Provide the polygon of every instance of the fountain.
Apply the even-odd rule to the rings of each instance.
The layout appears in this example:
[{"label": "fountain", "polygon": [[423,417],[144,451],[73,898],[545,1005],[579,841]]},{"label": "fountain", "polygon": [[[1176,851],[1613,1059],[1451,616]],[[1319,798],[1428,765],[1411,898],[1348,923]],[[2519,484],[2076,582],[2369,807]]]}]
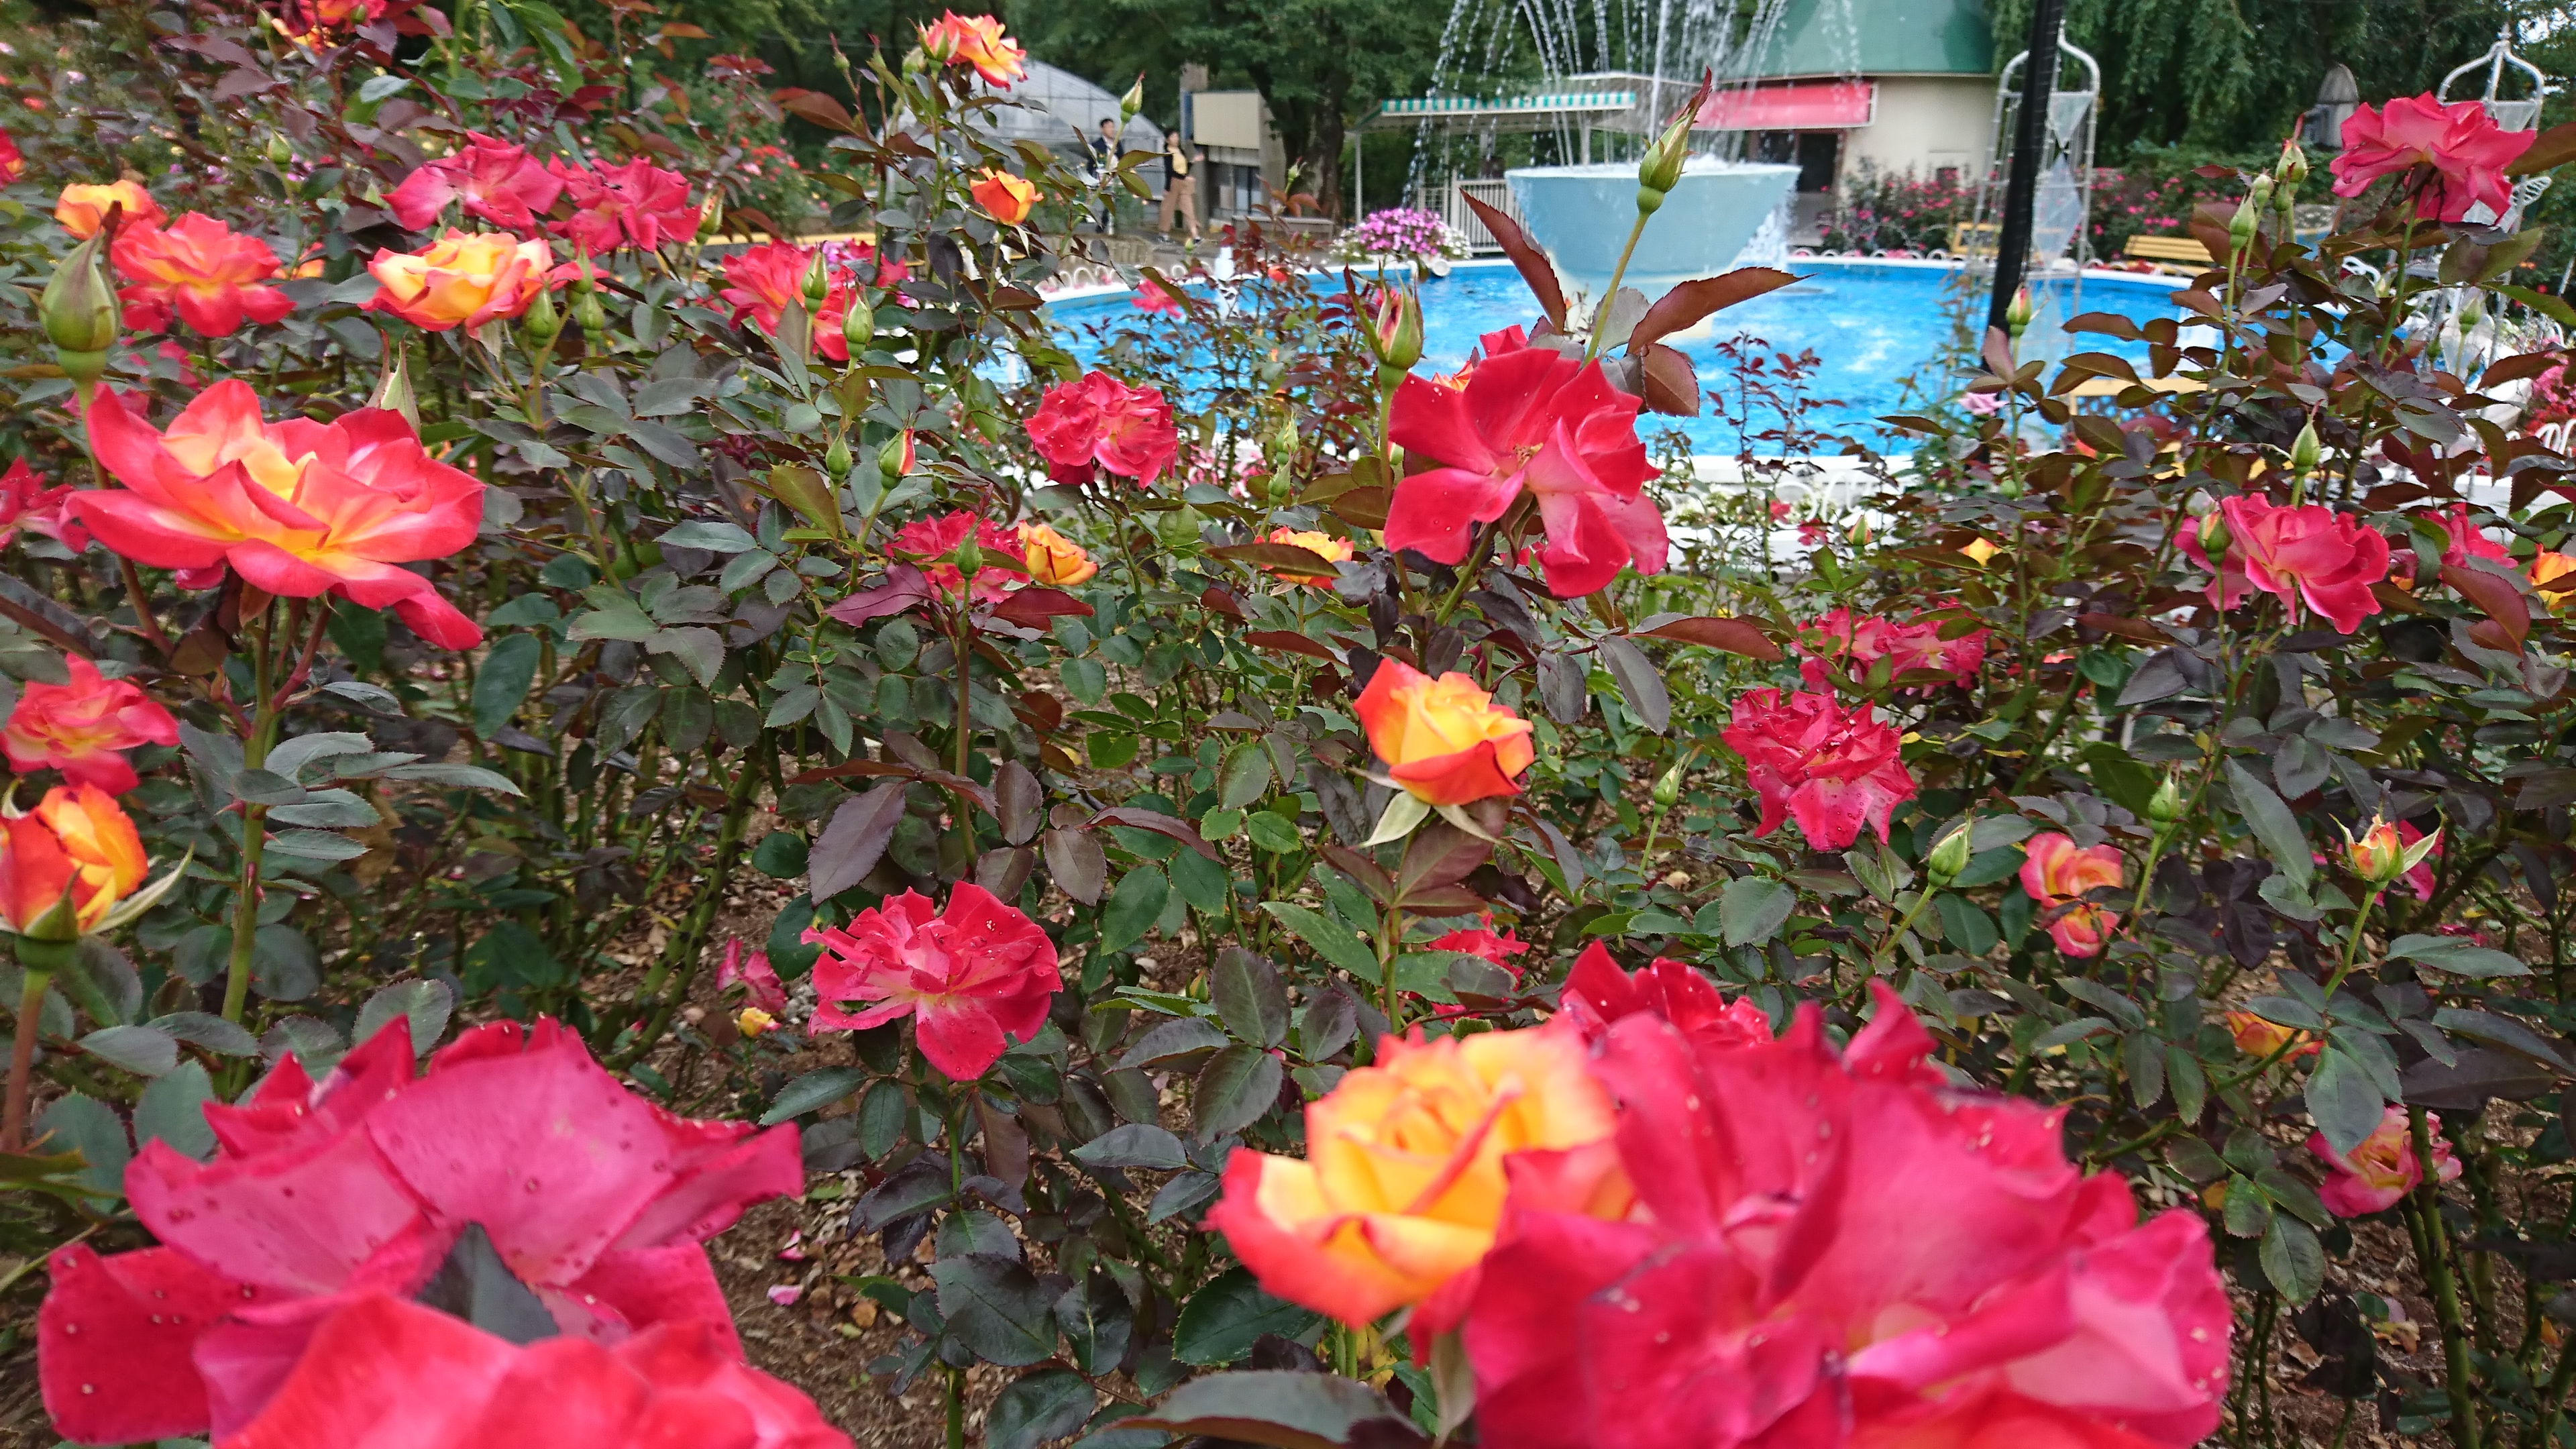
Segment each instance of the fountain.
[{"label": "fountain", "polygon": [[[1645,227],[1621,283],[1637,289],[1651,301],[1677,283],[1744,264],[1771,260],[1786,239],[1781,215],[1800,168],[1693,156],[1685,165],[1680,181]],[[1596,301],[1604,296],[1625,242],[1638,186],[1634,162],[1517,167],[1505,172],[1525,230],[1546,253],[1567,286]],[[1768,248],[1757,245],[1766,229],[1772,233]]]},{"label": "fountain", "polygon": [[[1387,105],[1375,125],[1412,124],[1417,135],[1408,190],[1481,244],[1484,234],[1459,197],[1505,207],[1550,258],[1567,286],[1597,300],[1609,285],[1635,213],[1636,160],[1707,73],[1718,87],[1693,118],[1695,155],[1640,239],[1622,280],[1653,299],[1678,282],[1784,256],[1790,206],[1800,167],[1746,161],[1741,102],[1760,77],[1790,12],[1837,21],[1840,50],[1852,50],[1851,0],[1454,0],[1429,96]],[[1495,151],[1498,136],[1529,135],[1507,168]],[[1436,165],[1451,177],[1435,185],[1428,171]]]}]

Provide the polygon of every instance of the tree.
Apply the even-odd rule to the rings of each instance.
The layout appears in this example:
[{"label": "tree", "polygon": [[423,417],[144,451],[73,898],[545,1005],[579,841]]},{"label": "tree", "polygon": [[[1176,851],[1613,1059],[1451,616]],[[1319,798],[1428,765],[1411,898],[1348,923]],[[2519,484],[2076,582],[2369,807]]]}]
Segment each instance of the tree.
[{"label": "tree", "polygon": [[1178,65],[1193,61],[1206,64],[1219,85],[1238,78],[1261,93],[1302,176],[1301,185],[1335,213],[1341,210],[1343,152],[1351,123],[1384,98],[1421,92],[1430,82],[1449,0],[1094,0],[1075,6],[1052,0],[1015,0],[1009,15],[1033,52],[1084,75],[1121,77],[1146,72],[1150,105],[1166,124],[1178,117],[1166,108],[1177,92]]},{"label": "tree", "polygon": [[[2363,100],[2375,101],[2433,90],[2447,71],[2483,53],[2501,26],[2563,12],[2555,0],[2070,0],[2066,36],[2100,61],[2105,79],[2098,144],[2105,160],[2125,155],[2136,145],[2181,145],[2225,152],[2267,148],[2291,131],[2330,66],[2341,62],[2354,72]],[[1998,59],[2020,52],[2026,42],[2031,0],[1998,0],[1992,12]],[[2540,26],[2526,31],[2539,44]]]}]

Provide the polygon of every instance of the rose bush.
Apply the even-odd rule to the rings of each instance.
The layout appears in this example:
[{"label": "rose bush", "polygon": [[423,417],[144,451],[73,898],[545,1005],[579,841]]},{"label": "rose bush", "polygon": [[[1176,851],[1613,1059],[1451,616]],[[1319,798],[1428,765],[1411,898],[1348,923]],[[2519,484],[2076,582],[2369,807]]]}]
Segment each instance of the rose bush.
[{"label": "rose bush", "polygon": [[[1048,310],[1086,244],[1047,229],[1113,185],[991,142],[1026,56],[992,17],[946,15],[818,90],[762,90],[762,64],[630,8],[595,26],[512,5],[464,25],[415,5],[145,11],[116,0],[12,58],[14,174],[0,226],[0,372],[0,670],[13,792],[0,806],[0,899],[14,1028],[1,1229],[47,1264],[0,1285],[33,1309],[46,1404],[67,1437],[304,1445],[410,1437],[825,1446],[840,1432],[758,1364],[818,1386],[861,1374],[988,1441],[1936,1445],[2330,1441],[2343,1403],[2404,1437],[2556,1443],[2576,1362],[2549,1323],[2565,1140],[2568,803],[2567,457],[2516,425],[2517,391],[2565,359],[2459,351],[2444,319],[2548,306],[2512,280],[2519,241],[2464,217],[2576,143],[2414,132],[2415,101],[2347,168],[2345,229],[2312,247],[2286,236],[2305,160],[2286,156],[2175,319],[2069,318],[2133,344],[2043,365],[1990,338],[1910,454],[1869,456],[1865,509],[1784,496],[1785,461],[1713,492],[1654,419],[1762,396],[1802,438],[1806,365],[1739,347],[1705,380],[1663,339],[1793,277],[1753,268],[1583,317],[1507,216],[1481,218],[1531,282],[1530,310],[1446,378],[1422,369],[1423,298],[1399,283],[1350,286],[1257,217],[1230,225],[1227,267],[1136,277],[1138,307]],[[812,1180],[804,1278],[747,1300],[831,1334],[816,1358],[732,1328],[704,1240]],[[824,214],[784,215],[784,116],[827,137],[794,168]]]}]

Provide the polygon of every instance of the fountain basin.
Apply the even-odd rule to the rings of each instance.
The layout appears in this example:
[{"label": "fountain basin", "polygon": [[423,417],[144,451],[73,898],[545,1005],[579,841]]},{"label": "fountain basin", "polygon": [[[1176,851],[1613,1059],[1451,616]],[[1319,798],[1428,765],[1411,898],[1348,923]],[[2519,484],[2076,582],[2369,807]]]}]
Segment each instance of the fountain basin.
[{"label": "fountain basin", "polygon": [[[1656,214],[1648,220],[1622,280],[1652,301],[1679,282],[1729,270],[1782,208],[1800,172],[1797,166],[1721,161],[1694,156]],[[1527,234],[1548,254],[1562,280],[1592,300],[1604,296],[1635,215],[1637,165],[1628,162],[1515,168],[1505,172]]]}]

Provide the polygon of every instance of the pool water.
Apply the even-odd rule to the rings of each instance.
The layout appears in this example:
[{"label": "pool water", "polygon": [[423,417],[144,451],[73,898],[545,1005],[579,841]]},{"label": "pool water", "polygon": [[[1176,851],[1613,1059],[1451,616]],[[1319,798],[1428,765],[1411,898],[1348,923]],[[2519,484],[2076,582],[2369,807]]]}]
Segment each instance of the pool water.
[{"label": "pool water", "polygon": [[[1884,447],[1890,435],[1875,419],[1924,403],[1922,391],[1906,398],[1903,381],[1935,358],[1951,337],[1952,321],[1943,314],[1944,290],[1954,274],[1949,267],[1800,258],[1787,265],[1805,280],[1719,313],[1700,336],[1666,339],[1692,360],[1703,390],[1726,387],[1732,404],[1731,365],[1720,356],[1720,343],[1736,338],[1750,350],[1815,354],[1819,364],[1806,383],[1808,395],[1826,403],[1805,414],[1807,428]],[[1441,374],[1462,365],[1481,334],[1535,321],[1538,308],[1509,264],[1477,262],[1424,283],[1425,351],[1418,372]],[[2047,282],[2038,301],[2040,317],[2026,340],[2025,357],[2091,350],[2115,352],[2145,369],[2146,347],[2090,333],[2069,338],[2054,327],[2074,310],[2116,312],[2138,321],[2177,316],[2168,284],[2086,276],[2078,303],[2067,280]],[[1121,294],[1056,302],[1050,311],[1068,330],[1067,345],[1087,364],[1100,348],[1083,323],[1148,321]],[[1698,418],[1641,418],[1641,431],[1670,426],[1684,432],[1694,453],[1732,456],[1745,448],[1736,427],[1706,407]],[[1753,441],[1755,454],[1840,451],[1837,442],[1785,450],[1778,441]],[[1756,431],[1778,426],[1776,414],[1762,411],[1752,425]],[[1168,313],[1149,319],[1157,325],[1179,325]],[[1982,324],[1983,298],[1973,302]]]}]

